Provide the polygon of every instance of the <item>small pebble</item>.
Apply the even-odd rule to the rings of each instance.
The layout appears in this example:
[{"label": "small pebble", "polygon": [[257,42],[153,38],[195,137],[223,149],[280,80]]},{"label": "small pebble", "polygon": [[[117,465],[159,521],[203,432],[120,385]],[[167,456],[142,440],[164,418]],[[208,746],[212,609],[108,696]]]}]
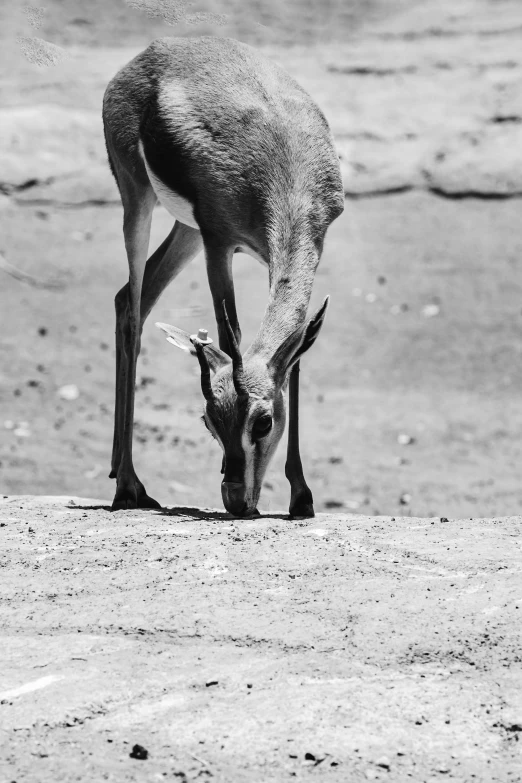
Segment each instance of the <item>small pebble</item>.
[{"label": "small pebble", "polygon": [[76,400],[79,396],[80,392],[78,388],[75,384],[63,385],[58,391],[58,394],[60,398],[64,400],[71,401]]},{"label": "small pebble", "polygon": [[129,755],[132,758],[139,760],[146,760],[149,754],[147,749],[142,746],[138,744],[135,744],[132,749]]},{"label": "small pebble", "polygon": [[415,443],[415,438],[410,435],[403,433],[402,433],[398,435],[397,440],[398,444],[403,446],[408,445]]},{"label": "small pebble", "polygon": [[440,309],[438,305],[434,304],[430,304],[423,307],[422,311],[422,315],[427,318],[434,317],[440,313]]}]

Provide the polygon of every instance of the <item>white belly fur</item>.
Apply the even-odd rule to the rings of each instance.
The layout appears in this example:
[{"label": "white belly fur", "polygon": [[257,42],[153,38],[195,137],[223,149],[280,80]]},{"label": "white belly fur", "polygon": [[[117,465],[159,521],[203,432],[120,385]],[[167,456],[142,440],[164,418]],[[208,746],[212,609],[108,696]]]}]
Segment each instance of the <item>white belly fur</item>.
[{"label": "white belly fur", "polygon": [[145,157],[142,141],[140,140],[138,145],[140,154],[144,162],[149,179],[159,201],[175,219],[184,224],[194,228],[198,229],[199,227],[195,220],[191,203],[186,199],[174,192],[156,177],[149,167]]}]

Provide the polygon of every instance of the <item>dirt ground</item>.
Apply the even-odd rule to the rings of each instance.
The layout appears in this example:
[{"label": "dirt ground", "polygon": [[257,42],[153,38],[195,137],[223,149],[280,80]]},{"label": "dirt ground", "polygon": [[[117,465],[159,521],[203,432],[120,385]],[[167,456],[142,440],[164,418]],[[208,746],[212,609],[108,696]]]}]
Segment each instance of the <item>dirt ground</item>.
[{"label": "dirt ground", "polygon": [[520,646],[521,578],[521,517],[469,520],[322,514],[317,519],[296,523],[277,513],[254,520],[237,521],[218,511],[176,507],[159,512],[111,512],[99,502],[72,498],[34,498],[6,497],[0,503],[2,581],[0,703],[2,735],[1,780],[29,783],[114,780],[121,781],[196,780],[235,781],[330,780],[502,782],[521,780],[522,690]]},{"label": "dirt ground", "polygon": [[[121,207],[106,164],[100,125],[101,95],[113,72],[157,35],[184,34],[120,1],[49,0],[41,29],[31,28],[21,0],[0,5],[0,298],[0,651],[0,778],[1,782],[215,780],[224,783],[317,779],[473,783],[522,781],[521,563],[522,451],[522,220],[522,9],[512,0],[294,0],[281,17],[276,0],[249,3],[206,1],[193,10],[229,13],[227,26],[215,31],[260,44],[292,72],[321,104],[336,134],[345,184],[346,210],[328,234],[311,306],[331,294],[331,308],[318,343],[302,363],[302,455],[319,516],[305,522],[289,522],[283,447],[263,484],[259,520],[234,520],[220,510],[220,452],[199,421],[202,406],[197,366],[166,342],[153,321],[169,322],[190,331],[216,328],[202,258],[197,258],[165,293],[145,327],[138,370],[134,463],[149,492],[166,506],[162,512],[109,512],[114,370],[114,295],[126,280]],[[253,337],[267,302],[265,271],[245,255],[235,257],[235,282],[245,348]],[[66,61],[41,69],[24,56],[16,37],[33,35],[65,48]],[[156,210],[151,247],[158,246],[172,226],[168,214]]]}]

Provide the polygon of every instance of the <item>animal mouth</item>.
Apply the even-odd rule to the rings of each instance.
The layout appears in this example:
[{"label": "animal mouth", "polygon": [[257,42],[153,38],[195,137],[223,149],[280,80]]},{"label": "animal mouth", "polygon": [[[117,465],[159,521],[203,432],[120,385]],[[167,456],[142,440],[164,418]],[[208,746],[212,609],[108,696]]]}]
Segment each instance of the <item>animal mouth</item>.
[{"label": "animal mouth", "polygon": [[249,515],[251,511],[246,500],[246,488],[243,483],[229,482],[223,481],[221,485],[222,498],[225,507],[227,511],[237,517],[241,517]]}]

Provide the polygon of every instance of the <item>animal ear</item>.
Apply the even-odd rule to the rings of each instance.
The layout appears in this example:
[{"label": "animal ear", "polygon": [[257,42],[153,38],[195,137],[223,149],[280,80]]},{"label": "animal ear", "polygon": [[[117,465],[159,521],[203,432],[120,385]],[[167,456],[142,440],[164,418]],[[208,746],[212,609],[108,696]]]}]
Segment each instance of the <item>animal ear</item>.
[{"label": "animal ear", "polygon": [[[196,350],[189,334],[183,330],[168,324],[158,322],[155,325],[167,334],[167,341],[184,351],[189,353],[194,356],[197,356]],[[214,373],[223,367],[231,363],[230,357],[213,344],[209,344],[205,346],[205,355],[207,358],[209,366]]]},{"label": "animal ear", "polygon": [[329,304],[329,296],[327,296],[322,305],[306,324],[297,329],[283,341],[268,364],[269,369],[272,373],[277,383],[282,385],[292,366],[303,354],[311,348],[317,338],[323,324],[327,308]]}]

